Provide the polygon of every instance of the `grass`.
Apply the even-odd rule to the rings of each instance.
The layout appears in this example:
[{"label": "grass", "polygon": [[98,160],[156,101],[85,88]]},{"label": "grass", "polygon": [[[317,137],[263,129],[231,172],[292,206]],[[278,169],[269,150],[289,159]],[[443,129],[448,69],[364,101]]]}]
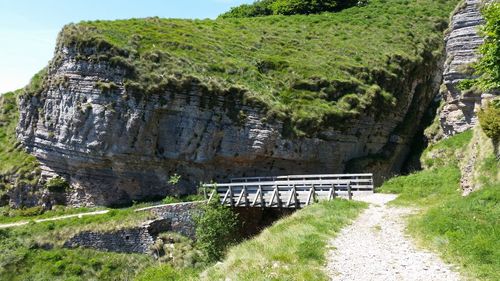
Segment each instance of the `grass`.
[{"label": "grass", "polygon": [[339,200],[328,202],[323,202],[303,209],[286,218],[279,221],[254,238],[232,248],[222,263],[208,269],[202,276],[207,280],[329,280],[323,271],[328,241],[344,226],[350,222],[366,205],[362,203]]},{"label": "grass", "polygon": [[200,269],[184,268],[174,268],[168,264],[160,264],[158,265],[149,267],[143,271],[138,274],[134,280],[137,281],[187,281],[198,280],[200,272]]},{"label": "grass", "polygon": [[0,279],[5,280],[96,280],[130,280],[140,271],[147,266],[153,263],[152,258],[146,255],[109,253],[85,249],[58,249],[46,250],[29,248],[23,245],[12,245],[12,242],[5,239],[10,239],[14,240],[17,238],[12,237],[0,239],[0,247],[2,247],[2,254],[0,258]]},{"label": "grass", "polygon": [[45,211],[41,214],[32,216],[28,215],[23,215],[22,210],[18,210],[12,209],[5,207],[0,208],[0,224],[10,223],[22,221],[30,221],[32,220],[50,218],[59,216],[70,215],[80,213],[91,212],[100,210],[104,210],[106,208],[95,207],[97,208],[89,208],[85,207],[77,208],[61,206],[54,206],[52,210]]},{"label": "grass", "polygon": [[424,153],[422,161],[427,164],[427,169],[407,176],[403,176],[392,179],[385,183],[379,190],[383,192],[397,193],[401,195],[395,200],[393,204],[408,205],[415,205],[421,207],[422,212],[409,219],[409,232],[414,235],[423,246],[429,248],[437,250],[446,261],[459,265],[463,273],[472,279],[487,280],[500,280],[500,224],[498,219],[500,215],[500,183],[497,179],[497,174],[499,170],[499,163],[493,154],[480,158],[480,164],[477,168],[483,182],[482,188],[466,197],[461,197],[459,163],[464,157],[463,153],[472,153],[467,148],[469,141],[473,140],[473,134],[472,130],[442,141],[429,147]]},{"label": "grass", "polygon": [[[446,28],[448,17],[459,0],[371,0],[367,6],[350,8],[339,12],[314,15],[273,16],[251,18],[204,20],[161,19],[157,18],[83,22],[66,26],[61,33],[58,44],[75,47],[79,53],[74,58],[95,61],[107,61],[128,71],[127,79],[123,84],[129,93],[136,95],[159,94],[184,91],[193,84],[210,99],[206,104],[211,107],[219,94],[250,104],[257,103],[267,111],[269,117],[287,122],[296,135],[310,135],[327,127],[339,127],[340,121],[371,113],[375,114],[383,108],[388,110],[396,108],[407,83],[404,78],[427,74],[440,56],[443,45],[441,32]],[[37,85],[45,86],[60,82],[51,80],[41,84],[38,78]],[[89,46],[95,48],[97,52],[89,52]],[[228,112],[233,109],[233,105],[227,105]],[[106,87],[107,91],[113,91],[114,87]],[[57,64],[60,58],[56,57],[53,63]]]},{"label": "grass", "polygon": [[0,96],[0,198],[4,195],[6,191],[14,185],[23,183],[32,184],[37,184],[40,172],[37,160],[32,156],[24,151],[17,141],[15,131],[19,116],[17,100],[20,91],[6,93]]},{"label": "grass", "polygon": [[6,229],[0,229],[0,280],[130,280],[145,268],[154,264],[152,258],[147,255],[109,253],[86,249],[66,249],[62,248],[63,243],[78,232],[87,230],[96,231],[111,231],[131,226],[135,226],[148,219],[150,215],[146,212],[135,212],[133,208],[111,210],[106,214],[94,216],[87,216],[80,218],[72,218],[56,221],[37,223],[31,223],[27,225]]}]

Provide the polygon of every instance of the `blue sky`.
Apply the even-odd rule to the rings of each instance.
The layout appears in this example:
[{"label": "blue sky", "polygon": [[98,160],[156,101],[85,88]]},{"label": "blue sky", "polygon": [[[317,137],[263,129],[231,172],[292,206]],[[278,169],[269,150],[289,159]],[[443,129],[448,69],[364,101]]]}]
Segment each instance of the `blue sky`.
[{"label": "blue sky", "polygon": [[51,58],[53,54],[57,34],[64,25],[71,22],[75,23],[84,20],[138,18],[153,16],[168,18],[214,18],[231,7],[244,3],[250,3],[254,0],[138,0],[134,1],[128,0],[0,0],[0,93],[2,93],[20,88],[27,84],[32,75],[45,66]]}]

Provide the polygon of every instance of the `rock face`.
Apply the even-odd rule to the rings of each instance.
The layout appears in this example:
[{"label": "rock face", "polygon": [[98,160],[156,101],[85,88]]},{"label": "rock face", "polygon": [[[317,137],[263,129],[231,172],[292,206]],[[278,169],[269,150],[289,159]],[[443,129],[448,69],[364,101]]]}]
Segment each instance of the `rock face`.
[{"label": "rock face", "polygon": [[[316,137],[306,138],[286,137],[286,124],[266,117],[265,109],[245,104],[228,90],[222,94],[209,93],[195,78],[181,77],[162,94],[140,95],[127,92],[124,86],[124,70],[104,62],[95,62],[78,58],[75,49],[60,44],[56,51],[56,57],[49,67],[47,86],[40,95],[22,97],[20,103],[20,120],[17,130],[19,140],[39,159],[45,178],[57,174],[65,178],[72,186],[66,193],[68,205],[103,205],[126,204],[134,200],[193,192],[200,181],[223,180],[233,176],[271,175],[305,173],[375,172],[376,182],[399,171],[408,153],[422,116],[438,90],[443,73],[440,59],[432,56],[419,65],[407,64],[403,66],[405,75],[387,83],[397,88],[397,104],[394,109],[362,115],[358,119],[348,120],[340,126],[333,124]],[[175,173],[183,177],[176,187],[168,183],[169,176]]]},{"label": "rock face", "polygon": [[481,0],[466,0],[461,8],[453,15],[450,26],[450,31],[446,37],[446,55],[447,55],[443,77],[445,89],[442,90],[443,97],[445,104],[440,114],[440,120],[444,135],[449,136],[462,132],[471,128],[476,124],[477,120],[476,112],[481,108],[482,99],[488,96],[476,90],[461,91],[458,86],[461,80],[475,78],[470,64],[476,62],[479,56],[478,51],[479,46],[483,43],[483,39],[479,34],[479,28],[484,22],[480,12]]}]

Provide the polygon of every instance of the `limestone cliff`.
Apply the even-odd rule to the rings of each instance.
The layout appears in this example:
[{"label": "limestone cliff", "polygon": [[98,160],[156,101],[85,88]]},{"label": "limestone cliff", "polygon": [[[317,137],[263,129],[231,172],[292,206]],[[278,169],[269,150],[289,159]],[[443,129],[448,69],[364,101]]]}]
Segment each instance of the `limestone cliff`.
[{"label": "limestone cliff", "polygon": [[483,18],[480,11],[481,4],[486,1],[477,0],[465,0],[463,4],[452,17],[450,25],[449,31],[446,37],[446,60],[443,78],[444,87],[442,91],[444,106],[440,114],[440,122],[445,136],[450,136],[472,128],[477,122],[477,112],[481,107],[483,99],[489,99],[491,95],[474,89],[470,90],[461,90],[459,84],[462,80],[475,78],[472,64],[478,60],[479,56],[478,50],[483,41],[479,33],[480,27],[484,22]]},{"label": "limestone cliff", "polygon": [[[436,59],[426,64],[411,66],[413,76],[401,77],[403,88],[395,110],[380,116],[368,114],[347,122],[343,129],[326,128],[319,138],[288,138],[283,136],[284,126],[280,121],[266,120],[262,107],[245,105],[230,95],[213,95],[193,77],[175,78],[162,95],[132,95],[123,88],[124,71],[105,62],[95,63],[75,58],[76,51],[61,44],[55,53],[60,59],[52,63],[48,71],[47,88],[38,96],[23,96],[20,101],[21,113],[17,131],[20,141],[41,161],[44,176],[61,175],[71,183],[67,202],[74,205],[89,204],[121,204],[136,200],[173,194],[193,192],[198,181],[220,180],[233,176],[267,175],[305,173],[332,173],[345,171],[348,161],[358,158],[363,158],[356,171],[367,172],[373,169],[365,167],[376,163],[378,179],[398,172],[406,156],[418,122],[440,85],[440,61]],[[183,175],[179,187],[168,185],[168,176],[174,173]],[[106,90],[99,86],[102,81],[115,84],[116,88]],[[234,119],[234,112],[240,112],[238,119]]]},{"label": "limestone cliff", "polygon": [[[155,18],[88,22],[66,26],[60,34],[54,57],[44,74],[38,76],[20,100],[20,113],[17,131],[18,139],[41,163],[41,182],[51,183],[50,178],[60,175],[71,185],[56,189],[69,205],[102,205],[127,204],[133,201],[194,192],[199,181],[222,180],[238,176],[314,173],[373,172],[377,183],[399,172],[421,127],[421,121],[441,83],[444,63],[442,32],[447,26],[446,18],[456,1],[371,1],[368,5],[331,14],[194,21]],[[178,185],[169,185],[168,180],[175,172],[183,177]]]}]

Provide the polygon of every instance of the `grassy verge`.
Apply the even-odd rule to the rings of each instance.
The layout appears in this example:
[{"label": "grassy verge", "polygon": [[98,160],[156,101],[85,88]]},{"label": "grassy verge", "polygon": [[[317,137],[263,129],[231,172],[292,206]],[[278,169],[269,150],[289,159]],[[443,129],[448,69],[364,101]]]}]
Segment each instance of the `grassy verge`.
[{"label": "grassy verge", "polygon": [[240,244],[231,249],[222,263],[210,268],[201,276],[206,280],[329,280],[323,271],[328,242],[340,229],[348,223],[366,206],[362,203],[339,200],[328,202],[323,202],[301,210],[286,218],[279,221],[256,237]]},{"label": "grassy verge", "polygon": [[499,168],[498,162],[493,156],[484,158],[478,168],[478,172],[482,174],[482,178],[487,179],[481,189],[466,197],[462,197],[459,184],[460,178],[459,163],[473,134],[469,131],[453,137],[430,147],[425,152],[422,160],[427,169],[410,175],[395,178],[387,182],[381,187],[380,191],[400,194],[399,198],[395,200],[393,204],[410,205],[416,205],[422,207],[422,212],[409,219],[409,230],[417,239],[425,247],[437,250],[446,261],[459,265],[463,273],[472,279],[487,280],[500,280],[500,224],[498,219],[500,215],[500,183],[494,179]]},{"label": "grassy verge", "polygon": [[22,212],[24,210],[16,210],[5,207],[0,207],[0,224],[12,223],[16,222],[25,221],[29,221],[38,219],[42,219],[55,217],[75,214],[82,213],[91,212],[106,209],[102,207],[90,208],[85,207],[79,208],[75,208],[63,206],[54,206],[52,210],[45,211],[41,214],[37,215],[23,215]]}]

